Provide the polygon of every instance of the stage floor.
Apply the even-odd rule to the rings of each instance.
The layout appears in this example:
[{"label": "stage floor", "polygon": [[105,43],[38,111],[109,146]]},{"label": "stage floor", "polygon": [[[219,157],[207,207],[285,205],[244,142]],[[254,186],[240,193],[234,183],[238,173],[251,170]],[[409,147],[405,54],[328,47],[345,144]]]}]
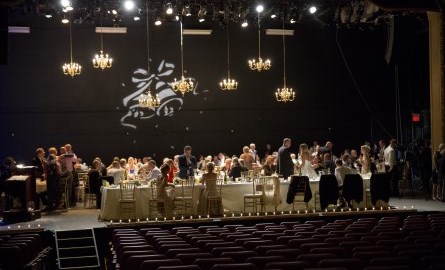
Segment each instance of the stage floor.
[{"label": "stage floor", "polygon": [[[71,209],[67,212],[63,212],[58,214],[50,214],[42,213],[42,217],[34,221],[11,224],[9,229],[17,229],[20,224],[20,228],[42,228],[48,230],[58,231],[63,230],[70,230],[105,227],[111,223],[98,220],[100,210],[96,209],[84,209],[82,203],[79,203],[78,206]],[[437,201],[427,200],[423,198],[391,198],[390,203],[391,206],[396,207],[401,210],[405,207],[410,210],[413,208],[419,212],[430,211],[445,211],[445,203]],[[8,225],[0,226],[0,231],[8,230]],[[269,218],[274,218],[270,216]]]}]

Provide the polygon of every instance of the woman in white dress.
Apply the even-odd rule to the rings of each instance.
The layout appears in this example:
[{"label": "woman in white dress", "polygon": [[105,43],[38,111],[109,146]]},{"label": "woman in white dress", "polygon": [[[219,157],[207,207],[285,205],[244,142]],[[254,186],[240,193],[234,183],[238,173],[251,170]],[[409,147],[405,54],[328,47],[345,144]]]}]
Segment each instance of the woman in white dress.
[{"label": "woman in white dress", "polygon": [[300,167],[301,175],[306,176],[307,176],[311,179],[317,178],[317,174],[311,165],[312,165],[311,155],[309,150],[308,145],[303,143],[304,144],[300,144],[300,151],[299,156],[300,154],[301,163]]}]

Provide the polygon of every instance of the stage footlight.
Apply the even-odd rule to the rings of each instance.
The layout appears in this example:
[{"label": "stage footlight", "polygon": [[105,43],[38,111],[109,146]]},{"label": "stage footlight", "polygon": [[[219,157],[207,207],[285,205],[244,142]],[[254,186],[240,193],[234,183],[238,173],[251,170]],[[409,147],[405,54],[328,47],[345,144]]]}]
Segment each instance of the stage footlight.
[{"label": "stage footlight", "polygon": [[312,15],[313,14],[317,12],[317,8],[315,6],[311,6],[309,9],[309,11]]}]

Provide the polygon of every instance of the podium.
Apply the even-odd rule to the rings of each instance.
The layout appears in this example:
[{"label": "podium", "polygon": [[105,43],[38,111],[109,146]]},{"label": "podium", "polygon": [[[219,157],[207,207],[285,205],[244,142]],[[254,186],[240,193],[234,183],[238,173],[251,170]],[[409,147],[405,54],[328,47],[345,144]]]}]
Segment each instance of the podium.
[{"label": "podium", "polygon": [[36,203],[35,189],[36,185],[35,174],[35,167],[22,167],[24,168],[19,168],[14,171],[14,175],[9,178],[5,181],[6,197],[6,202],[4,214],[4,220],[5,220],[11,223],[21,222],[33,220],[40,217],[40,211],[35,211]]}]

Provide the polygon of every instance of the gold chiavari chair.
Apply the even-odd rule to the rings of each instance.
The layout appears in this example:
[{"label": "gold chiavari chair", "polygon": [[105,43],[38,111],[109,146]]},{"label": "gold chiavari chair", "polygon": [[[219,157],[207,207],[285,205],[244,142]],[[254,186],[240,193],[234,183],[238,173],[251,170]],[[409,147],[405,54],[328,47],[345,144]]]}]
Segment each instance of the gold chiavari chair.
[{"label": "gold chiavari chair", "polygon": [[125,183],[121,182],[120,185],[120,197],[119,202],[120,208],[120,212],[122,219],[135,219],[136,217],[136,206],[135,193],[136,185],[133,183]]}]

